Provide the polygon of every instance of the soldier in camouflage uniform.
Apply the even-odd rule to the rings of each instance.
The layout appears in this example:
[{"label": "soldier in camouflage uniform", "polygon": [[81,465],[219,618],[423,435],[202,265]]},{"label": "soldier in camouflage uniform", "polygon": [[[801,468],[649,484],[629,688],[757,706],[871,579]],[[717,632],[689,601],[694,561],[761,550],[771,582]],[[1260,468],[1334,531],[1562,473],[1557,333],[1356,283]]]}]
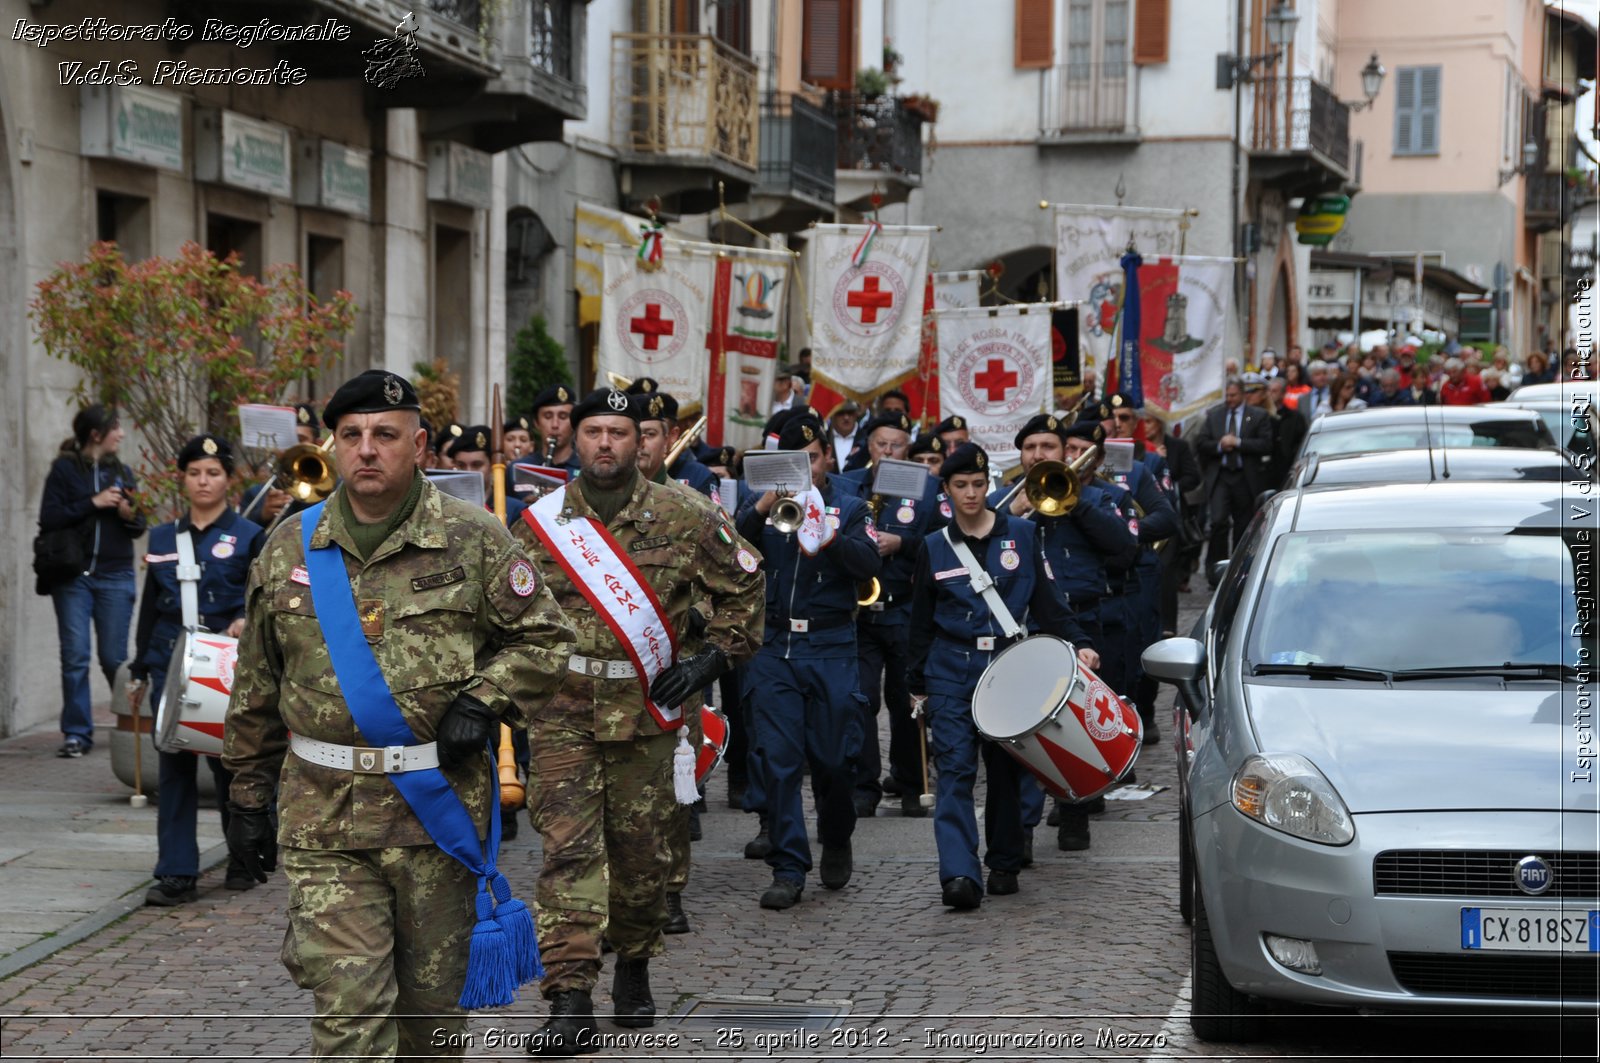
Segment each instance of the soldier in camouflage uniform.
[{"label": "soldier in camouflage uniform", "polygon": [[657,707],[696,706],[692,696],[760,646],[764,593],[758,558],[727,522],[680,488],[652,483],[637,473],[640,410],[621,392],[602,388],[574,407],[572,416],[582,471],[577,481],[541,500],[513,530],[548,576],[551,590],[575,624],[578,640],[568,681],[545,712],[533,714],[529,817],[542,833],[544,859],[537,887],[539,936],[546,976],[540,990],[551,1000],[551,1017],[529,1046],[534,1055],[573,1055],[596,1051],[592,991],[601,970],[601,934],[607,935],[618,957],[612,990],[617,1024],[644,1028],[654,1023],[655,1007],[648,981],[648,959],[662,952],[666,881],[670,860],[665,836],[677,812],[673,784],[674,732],[665,729],[646,703],[629,649],[579,589],[532,523],[543,518],[562,528],[589,518],[601,524],[660,603],[665,622],[680,636],[676,661],[657,675],[648,692]]},{"label": "soldier in camouflage uniform", "polygon": [[[299,513],[273,534],[249,575],[247,612],[226,724],[224,759],[233,775],[229,848],[262,882],[280,843],[290,887],[289,920],[281,957],[298,986],[314,991],[313,1050],[317,1057],[460,1056],[444,1036],[465,1030],[465,1014],[457,1004],[465,977],[477,882],[472,872],[440,849],[386,774],[357,772],[365,743],[341,694],[310,590]],[[394,375],[373,370],[343,385],[329,403],[323,418],[336,435],[335,461],[343,482],[321,511],[311,546],[339,545],[364,632],[401,713],[422,746],[407,747],[407,757],[436,746],[438,765],[484,837],[487,832],[494,766],[486,743],[502,718],[519,725],[542,707],[563,679],[573,635],[544,582],[493,515],[439,493],[416,468],[427,442],[411,385]],[[274,838],[267,811],[276,789],[280,821]],[[344,767],[304,759],[314,749],[334,763],[342,746]]]}]

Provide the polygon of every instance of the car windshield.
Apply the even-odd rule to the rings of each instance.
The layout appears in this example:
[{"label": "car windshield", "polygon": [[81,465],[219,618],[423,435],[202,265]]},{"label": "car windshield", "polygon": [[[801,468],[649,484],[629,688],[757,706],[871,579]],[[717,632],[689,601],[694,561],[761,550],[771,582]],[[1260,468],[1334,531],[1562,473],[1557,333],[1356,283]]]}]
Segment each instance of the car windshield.
[{"label": "car windshield", "polygon": [[1279,672],[1282,666],[1329,665],[1386,672],[1503,665],[1578,665],[1581,645],[1586,660],[1593,660],[1593,629],[1580,629],[1571,549],[1589,551],[1590,544],[1567,544],[1556,532],[1424,530],[1400,531],[1297,532],[1281,536],[1273,551],[1250,629],[1245,655],[1251,666]]},{"label": "car windshield", "polygon": [[1371,451],[1422,448],[1443,446],[1447,448],[1486,447],[1535,448],[1552,445],[1554,439],[1543,426],[1534,422],[1498,420],[1442,425],[1436,421],[1429,426],[1420,421],[1411,424],[1353,426],[1342,429],[1329,426],[1308,440],[1306,449],[1324,456]]},{"label": "car windshield", "polygon": [[1558,407],[1544,407],[1537,410],[1559,445],[1575,454],[1589,454],[1594,452],[1594,444],[1585,422],[1581,419],[1575,419],[1570,410]]}]

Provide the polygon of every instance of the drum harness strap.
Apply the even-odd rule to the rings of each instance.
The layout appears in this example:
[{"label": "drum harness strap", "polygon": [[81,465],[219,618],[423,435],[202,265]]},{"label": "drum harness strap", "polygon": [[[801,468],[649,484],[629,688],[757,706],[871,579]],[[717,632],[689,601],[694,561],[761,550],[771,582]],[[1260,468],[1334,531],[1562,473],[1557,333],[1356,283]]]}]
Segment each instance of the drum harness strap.
[{"label": "drum harness strap", "polygon": [[176,546],[178,557],[176,575],[179,582],[181,618],[183,629],[190,632],[199,631],[198,600],[198,584],[201,574],[201,570],[195,559],[194,545],[191,531],[180,531],[176,536]]},{"label": "drum harness strap", "polygon": [[1007,639],[1015,638],[1022,630],[996,589],[993,577],[981,567],[974,554],[964,541],[956,541],[950,536],[949,525],[941,530],[941,534],[958,559],[968,571],[972,589],[980,594]]}]

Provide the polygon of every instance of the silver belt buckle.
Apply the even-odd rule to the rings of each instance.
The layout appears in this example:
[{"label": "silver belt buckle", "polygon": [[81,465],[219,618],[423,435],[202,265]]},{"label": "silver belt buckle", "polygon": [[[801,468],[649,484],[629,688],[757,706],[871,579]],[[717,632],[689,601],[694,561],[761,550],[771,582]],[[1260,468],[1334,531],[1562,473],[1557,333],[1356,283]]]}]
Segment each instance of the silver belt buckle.
[{"label": "silver belt buckle", "polygon": [[978,637],[975,641],[976,648],[981,651],[992,651],[995,647],[996,638],[990,636]]},{"label": "silver belt buckle", "polygon": [[791,618],[790,622],[790,631],[793,633],[809,633],[809,620],[803,619]]},{"label": "silver belt buckle", "polygon": [[351,769],[356,774],[388,774],[387,757],[388,750],[384,748],[362,747],[352,747],[351,752],[352,756]]},{"label": "silver belt buckle", "polygon": [[606,662],[596,659],[591,658],[587,660],[587,673],[593,677],[601,677],[605,670]]}]

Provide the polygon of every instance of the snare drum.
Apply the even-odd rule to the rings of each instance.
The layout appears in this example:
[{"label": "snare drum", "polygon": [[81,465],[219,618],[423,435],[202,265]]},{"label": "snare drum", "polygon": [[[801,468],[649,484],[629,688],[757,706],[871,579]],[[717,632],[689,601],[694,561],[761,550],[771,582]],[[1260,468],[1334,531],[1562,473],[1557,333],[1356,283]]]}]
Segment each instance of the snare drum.
[{"label": "snare drum", "polygon": [[178,641],[169,667],[167,684],[156,715],[153,741],[157,749],[168,753],[185,751],[207,755],[222,754],[225,717],[231,694],[237,655],[237,640],[224,635],[185,631]]},{"label": "snare drum", "polygon": [[1142,747],[1142,725],[1137,712],[1080,662],[1069,642],[1041,634],[1015,643],[998,654],[980,677],[971,703],[976,730],[997,743],[1031,772],[1050,793],[1065,800],[1084,800],[1106,792],[1132,770]]},{"label": "snare drum", "polygon": [[728,740],[729,726],[725,717],[712,706],[702,705],[700,712],[700,720],[702,732],[702,742],[696,758],[695,783],[702,786],[723,759]]}]

